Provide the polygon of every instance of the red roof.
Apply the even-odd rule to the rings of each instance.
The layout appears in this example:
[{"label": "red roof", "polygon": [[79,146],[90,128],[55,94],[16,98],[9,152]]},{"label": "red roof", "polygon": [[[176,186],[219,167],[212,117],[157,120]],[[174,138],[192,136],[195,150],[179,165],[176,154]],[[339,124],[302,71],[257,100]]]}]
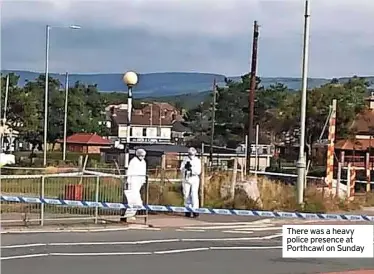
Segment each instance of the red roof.
[{"label": "red roof", "polygon": [[[66,139],[67,144],[75,144],[94,145],[101,145],[106,146],[111,145],[111,142],[107,139],[104,138],[100,136],[95,133],[77,133],[70,136]],[[63,140],[58,140],[58,142],[63,142]]]}]

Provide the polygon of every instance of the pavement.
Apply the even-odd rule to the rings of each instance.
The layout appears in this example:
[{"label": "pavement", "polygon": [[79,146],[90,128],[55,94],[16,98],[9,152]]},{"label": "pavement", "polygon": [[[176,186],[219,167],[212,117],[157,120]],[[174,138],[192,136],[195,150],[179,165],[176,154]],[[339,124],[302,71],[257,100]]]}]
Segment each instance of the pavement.
[{"label": "pavement", "polygon": [[[154,227],[148,228],[140,226],[134,226],[125,231],[121,230],[103,231],[85,231],[84,233],[61,231],[57,234],[52,232],[6,234],[2,234],[1,261],[3,273],[20,274],[35,274],[43,272],[50,272],[56,274],[64,274],[68,271],[83,274],[101,274],[107,272],[137,273],[168,274],[189,274],[194,272],[208,274],[247,273],[275,274],[328,273],[328,272],[343,273],[350,270],[357,274],[364,274],[374,273],[374,259],[283,259],[281,252],[281,226],[284,222],[288,223],[292,220],[287,220],[241,217],[212,219],[208,216],[197,219],[189,219],[178,217],[165,217],[151,218]],[[372,272],[363,272],[359,269],[365,269]]]}]

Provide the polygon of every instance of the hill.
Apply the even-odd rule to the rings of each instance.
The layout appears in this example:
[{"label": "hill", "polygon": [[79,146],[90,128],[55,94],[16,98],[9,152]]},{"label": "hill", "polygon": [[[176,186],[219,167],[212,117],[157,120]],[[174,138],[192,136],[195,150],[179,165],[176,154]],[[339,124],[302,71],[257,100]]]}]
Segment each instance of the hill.
[{"label": "hill", "polygon": [[[172,97],[181,95],[181,98],[188,98],[195,94],[198,95],[196,99],[201,99],[204,95],[203,91],[211,90],[213,80],[215,77],[219,86],[224,85],[225,76],[220,74],[200,73],[170,72],[165,73],[152,73],[139,75],[139,83],[134,89],[134,96],[138,98],[157,98]],[[88,84],[97,84],[99,90],[103,92],[125,92],[126,88],[122,80],[123,74],[73,74],[69,75],[70,84],[79,81]],[[281,83],[287,86],[291,89],[296,90],[300,89],[302,81],[298,78],[276,77],[261,77],[262,84],[266,87],[276,83]],[[4,70],[1,72],[5,74],[12,72],[20,76],[19,86],[23,86],[27,80],[33,80],[38,77],[40,73],[27,71],[13,70]],[[308,84],[309,88],[317,87],[330,81],[330,79],[318,78],[310,78]],[[51,76],[58,79],[64,84],[64,74],[58,74],[52,73]],[[229,79],[240,81],[240,77],[228,77]],[[369,77],[369,80],[374,82],[374,77]],[[348,78],[341,78],[343,80]]]}]

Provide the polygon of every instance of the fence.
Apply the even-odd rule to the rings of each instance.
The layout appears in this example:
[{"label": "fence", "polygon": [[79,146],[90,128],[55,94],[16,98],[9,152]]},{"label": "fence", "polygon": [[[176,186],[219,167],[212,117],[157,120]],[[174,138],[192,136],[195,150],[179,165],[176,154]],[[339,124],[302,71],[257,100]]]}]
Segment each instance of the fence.
[{"label": "fence", "polygon": [[[123,176],[108,176],[78,175],[55,174],[53,175],[3,175],[1,179],[1,193],[5,196],[19,196],[46,199],[54,199],[98,202],[119,203],[123,202]],[[100,207],[89,208],[41,204],[26,204],[2,201],[1,212],[1,224],[16,224],[31,225],[37,223],[43,225],[46,221],[52,224],[60,224],[62,220],[73,223],[77,221],[82,222],[82,220],[93,220],[97,223],[114,219],[118,219],[121,212],[117,210],[98,208]],[[142,190],[143,201],[148,204],[148,179]]]},{"label": "fence", "polygon": [[[113,203],[123,203],[123,175],[100,174],[84,175],[76,173],[70,174],[18,175],[1,175],[1,193],[5,196],[20,196],[34,198],[44,198]],[[98,223],[105,222],[118,221],[121,213],[118,209],[110,209],[95,207],[78,207],[44,204],[30,204],[2,201],[1,214],[1,223],[16,225],[51,224],[72,223],[86,221]],[[143,200],[146,204],[182,206],[182,201],[180,171],[176,169],[165,170],[159,169],[150,173],[146,187],[142,189]],[[230,170],[209,173],[205,167],[202,174],[201,198],[202,205],[216,207],[220,205],[216,204],[225,197],[218,193],[227,192],[232,195],[232,189],[240,186],[236,180],[240,181],[245,178],[239,169],[234,168]],[[297,175],[291,174],[264,172],[256,171],[257,175],[289,184],[295,184]],[[319,185],[325,185],[322,177],[307,177],[308,184]],[[356,181],[358,185],[367,181]],[[215,174],[219,176],[214,178]]]}]

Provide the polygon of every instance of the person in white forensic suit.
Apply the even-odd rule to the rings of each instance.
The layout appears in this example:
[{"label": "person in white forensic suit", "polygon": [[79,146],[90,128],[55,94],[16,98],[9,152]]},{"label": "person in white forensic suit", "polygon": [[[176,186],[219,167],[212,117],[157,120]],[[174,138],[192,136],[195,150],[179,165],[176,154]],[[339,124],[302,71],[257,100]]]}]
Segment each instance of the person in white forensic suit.
[{"label": "person in white forensic suit", "polygon": [[[185,207],[188,207],[192,209],[196,209],[199,208],[199,188],[200,184],[201,164],[200,159],[196,156],[197,152],[195,148],[191,147],[188,151],[188,156],[184,158],[181,164],[180,169],[182,173],[182,183],[184,203]],[[186,217],[191,217],[191,212],[187,212],[189,213],[185,213]],[[200,215],[197,213],[193,213],[193,217],[197,217]]]},{"label": "person in white forensic suit", "polygon": [[[142,206],[143,204],[142,198],[140,193],[142,186],[146,183],[146,179],[147,165],[145,160],[146,152],[144,149],[137,149],[135,153],[135,157],[130,160],[127,173],[127,187],[125,191],[126,198],[127,200],[127,204],[131,206]],[[137,209],[128,208],[126,211],[126,218],[135,218],[136,212],[137,214]]]}]

